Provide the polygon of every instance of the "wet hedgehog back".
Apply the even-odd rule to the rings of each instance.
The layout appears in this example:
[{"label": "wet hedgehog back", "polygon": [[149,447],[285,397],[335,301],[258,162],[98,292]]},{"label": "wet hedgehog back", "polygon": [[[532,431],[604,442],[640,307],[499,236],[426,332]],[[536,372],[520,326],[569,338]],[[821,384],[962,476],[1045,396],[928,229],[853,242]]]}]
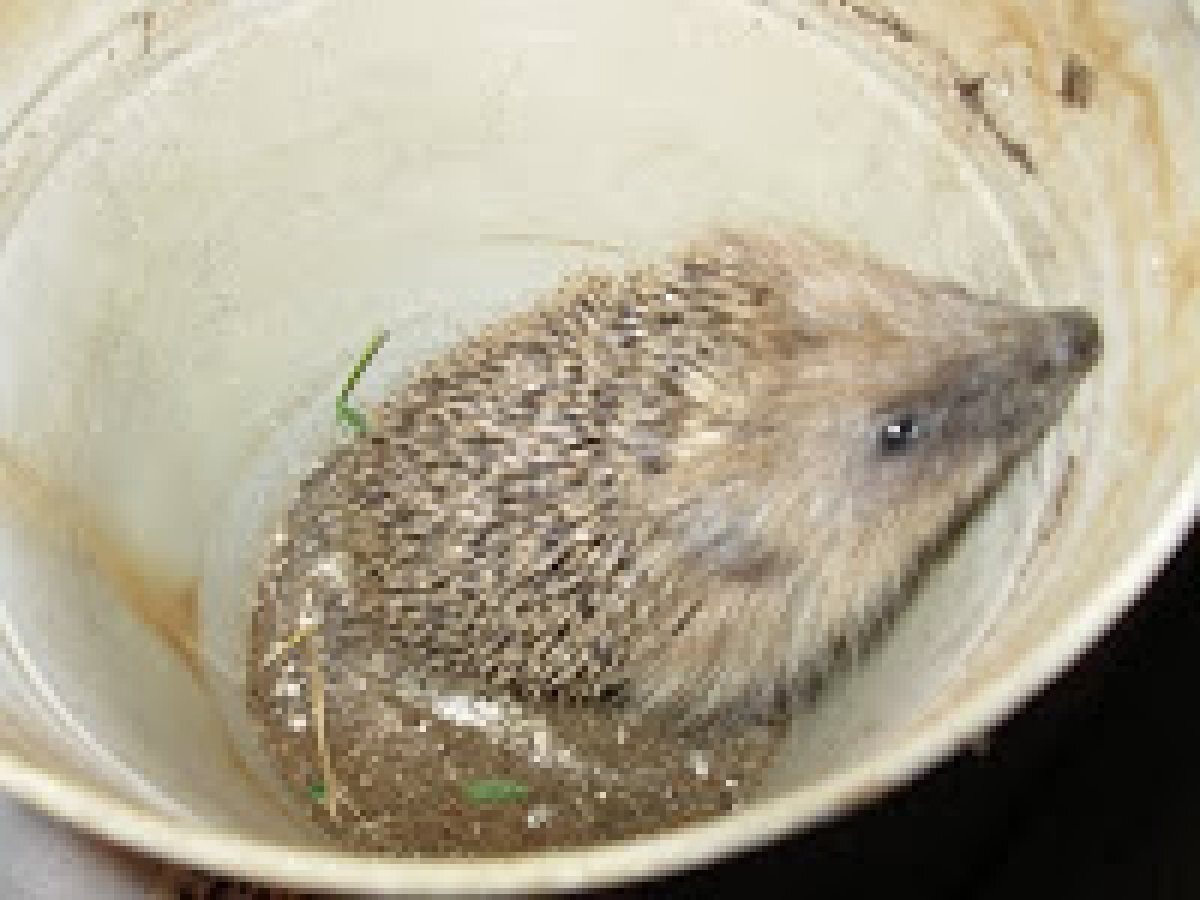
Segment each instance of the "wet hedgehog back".
[{"label": "wet hedgehog back", "polygon": [[355,643],[357,652],[383,652],[396,672],[420,672],[535,697],[595,698],[613,687],[638,635],[678,625],[653,619],[659,610],[637,599],[646,568],[639,556],[660,526],[631,509],[640,481],[661,476],[675,463],[673,448],[681,436],[721,413],[701,392],[705,384],[749,378],[782,353],[790,312],[786,296],[757,272],[731,265],[714,250],[695,250],[675,265],[639,271],[624,279],[595,274],[570,281],[540,309],[495,328],[431,363],[376,411],[375,427],[309,479],[283,530],[292,537],[272,563],[275,578],[263,584],[264,609],[294,588],[323,557],[339,560],[354,597],[349,607],[339,607],[329,641]]}]

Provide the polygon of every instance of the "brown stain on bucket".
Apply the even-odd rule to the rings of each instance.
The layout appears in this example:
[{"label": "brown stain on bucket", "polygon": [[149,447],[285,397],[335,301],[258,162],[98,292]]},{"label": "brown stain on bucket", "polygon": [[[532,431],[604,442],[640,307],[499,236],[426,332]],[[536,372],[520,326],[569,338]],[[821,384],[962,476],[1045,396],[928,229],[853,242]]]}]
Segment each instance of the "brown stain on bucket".
[{"label": "brown stain on bucket", "polygon": [[1095,90],[1095,74],[1091,67],[1077,54],[1071,54],[1063,64],[1061,84],[1058,94],[1064,105],[1080,109],[1086,109],[1090,106]]},{"label": "brown stain on bucket", "polygon": [[[22,525],[49,540],[55,548],[78,560],[110,584],[125,606],[176,655],[189,671],[197,687],[211,697],[212,685],[201,663],[198,638],[198,578],[180,578],[157,574],[141,563],[80,499],[66,488],[51,481],[22,460],[10,448],[0,443],[0,515],[15,516]],[[242,755],[227,723],[214,735],[225,765],[237,772],[246,788],[295,826],[308,828],[312,825],[296,811],[281,802],[280,792],[255,772]]]},{"label": "brown stain on bucket", "polygon": [[1173,300],[1171,327],[1178,326],[1184,312],[1193,310],[1191,304],[1200,298],[1200,228],[1200,221],[1188,228],[1186,237],[1177,243],[1173,249],[1169,274],[1170,290]]},{"label": "brown stain on bucket", "polygon": [[1133,59],[1138,36],[1137,30],[1113,11],[1111,3],[1098,0],[1071,0],[1061,8],[1056,4],[997,3],[993,8],[998,30],[993,36],[994,48],[1011,42],[1031,50],[1032,80],[1037,95],[1050,107],[1047,122],[1060,122],[1064,97],[1064,79],[1071,70],[1083,66],[1088,74],[1087,103],[1071,103],[1079,113],[1095,110],[1118,111],[1118,103],[1133,115],[1139,149],[1152,148],[1151,175],[1158,212],[1169,215],[1174,205],[1173,165],[1161,101],[1151,74]]},{"label": "brown stain on bucket", "polygon": [[[1138,58],[1141,50],[1155,35],[1119,14],[1116,4],[1102,0],[1070,0],[1054,6],[1027,1],[995,4],[996,16],[1001,25],[994,46],[1016,41],[1031,50],[1035,95],[1049,127],[1061,132],[1078,127],[1077,137],[1097,143],[1096,159],[1103,162],[1096,179],[1106,185],[1120,260],[1116,276],[1130,297],[1141,293],[1145,254],[1157,243],[1164,257],[1165,316],[1133,314],[1123,317],[1124,336],[1135,360],[1155,361],[1149,366],[1158,376],[1145,375],[1126,389],[1129,398],[1136,391],[1138,400],[1120,404],[1129,418],[1130,436],[1147,455],[1168,442],[1179,415],[1187,415],[1195,407],[1188,388],[1193,361],[1176,355],[1171,348],[1185,343],[1164,338],[1191,327],[1200,247],[1194,223],[1180,222],[1173,134],[1158,81],[1167,75]],[[1073,60],[1088,67],[1087,104],[1064,105],[1064,75]],[[1119,490],[1115,487],[1104,494],[1104,508],[1114,508]],[[1093,116],[1098,129],[1074,124]]]},{"label": "brown stain on bucket", "polygon": [[132,553],[85,503],[65,487],[54,483],[16,455],[10,447],[0,444],[0,509],[19,518],[23,524],[50,539],[58,549],[83,562],[110,584],[134,614],[165,642],[196,676],[201,673],[198,651],[198,582],[194,577],[179,578],[153,572],[137,560]]},{"label": "brown stain on bucket", "polygon": [[1118,22],[1112,14],[1104,11],[1107,4],[1089,0],[1073,0],[1069,8],[1069,18],[1072,37],[1081,41],[1088,50],[1088,55],[1098,76],[1133,101],[1139,140],[1152,147],[1155,163],[1152,173],[1159,210],[1165,214],[1170,214],[1174,206],[1173,164],[1161,100],[1151,75],[1132,60],[1135,35],[1131,26]]}]

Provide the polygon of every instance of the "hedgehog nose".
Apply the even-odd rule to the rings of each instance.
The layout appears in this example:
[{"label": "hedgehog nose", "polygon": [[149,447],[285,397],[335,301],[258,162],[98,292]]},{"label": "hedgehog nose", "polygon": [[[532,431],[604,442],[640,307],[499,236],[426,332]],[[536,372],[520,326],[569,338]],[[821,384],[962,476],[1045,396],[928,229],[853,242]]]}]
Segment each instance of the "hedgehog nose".
[{"label": "hedgehog nose", "polygon": [[1095,365],[1101,355],[1103,342],[1100,325],[1092,314],[1083,309],[1072,308],[1055,311],[1052,315],[1054,323],[1054,336],[1053,361],[1057,369],[1077,375],[1083,375]]}]

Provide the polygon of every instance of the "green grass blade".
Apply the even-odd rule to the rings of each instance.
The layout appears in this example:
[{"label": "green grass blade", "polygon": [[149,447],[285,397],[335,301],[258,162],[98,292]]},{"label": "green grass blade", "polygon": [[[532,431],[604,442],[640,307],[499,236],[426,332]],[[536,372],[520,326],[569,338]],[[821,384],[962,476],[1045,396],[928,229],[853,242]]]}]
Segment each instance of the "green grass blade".
[{"label": "green grass blade", "polygon": [[369,422],[362,412],[349,404],[349,397],[358,384],[366,370],[389,338],[388,331],[380,331],[372,339],[356,363],[336,401],[336,417],[339,422],[346,425],[361,434],[365,433],[369,427]]},{"label": "green grass blade", "polygon": [[466,797],[471,803],[480,804],[522,802],[529,798],[529,787],[519,782],[506,779],[484,779],[471,782],[465,786],[464,791]]}]

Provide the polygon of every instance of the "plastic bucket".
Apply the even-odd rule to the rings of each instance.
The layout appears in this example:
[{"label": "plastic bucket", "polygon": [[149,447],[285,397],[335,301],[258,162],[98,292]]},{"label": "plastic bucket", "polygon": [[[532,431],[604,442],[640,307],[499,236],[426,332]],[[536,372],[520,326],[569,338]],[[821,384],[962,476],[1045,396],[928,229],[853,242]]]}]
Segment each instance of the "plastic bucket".
[{"label": "plastic bucket", "polygon": [[[288,884],[363,892],[506,892],[605,884],[695,864],[806,826],[878,796],[979,736],[1074,659],[1130,605],[1187,528],[1200,492],[1200,389],[1200,25],[1183,0],[1065,4],[904,0],[883,11],[870,4],[738,0],[206,2],[43,0],[0,10],[0,786],[44,810],[122,843],[192,865]],[[365,390],[588,262],[612,266],[666,249],[711,224],[752,225],[766,221],[803,223],[911,268],[1040,303],[1087,305],[1103,319],[1107,354],[1060,428],[976,523],[884,643],[800,717],[759,803],[709,824],[629,843],[518,859],[416,862],[341,855],[285,815],[235,726],[246,585],[239,581],[254,523],[333,424],[328,400],[367,336],[382,324],[396,336]]]}]

